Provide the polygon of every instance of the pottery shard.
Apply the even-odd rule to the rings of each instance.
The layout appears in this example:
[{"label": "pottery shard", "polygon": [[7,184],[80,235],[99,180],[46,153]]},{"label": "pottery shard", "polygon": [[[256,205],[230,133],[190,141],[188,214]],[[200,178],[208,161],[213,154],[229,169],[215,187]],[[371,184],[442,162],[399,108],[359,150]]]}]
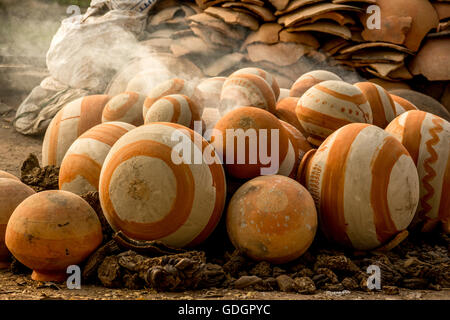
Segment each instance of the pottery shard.
[{"label": "pottery shard", "polygon": [[258,17],[259,19],[263,21],[268,22],[276,20],[276,18],[271,11],[267,8],[251,4],[239,2],[228,2],[224,4],[223,3],[222,7],[227,8],[241,8],[253,15]]},{"label": "pottery shard", "polygon": [[241,12],[237,12],[230,9],[224,8],[214,7],[210,7],[205,10],[205,12],[217,18],[219,18],[229,24],[235,25],[239,25],[250,29],[254,31],[258,30],[259,24],[257,20],[251,16],[247,14]]},{"label": "pottery shard", "polygon": [[242,49],[253,43],[257,43],[274,44],[279,42],[279,33],[283,27],[276,23],[266,23],[262,24],[258,30],[249,34],[249,35],[242,45]]},{"label": "pottery shard", "polygon": [[204,13],[200,13],[187,18],[188,21],[197,23],[208,27],[209,28],[214,29],[223,33],[228,37],[234,39],[239,40],[243,40],[247,33],[245,28],[239,27],[234,27],[226,23],[221,19],[219,19],[211,15]]},{"label": "pottery shard", "polygon": [[384,41],[393,43],[398,44],[405,44],[406,36],[411,29],[412,25],[412,17],[405,17],[391,16],[383,19],[381,27],[378,32],[374,32],[371,30],[365,29],[361,34],[364,40],[369,41]]},{"label": "pottery shard", "polygon": [[288,30],[284,29],[279,34],[279,38],[280,42],[290,42],[294,43],[307,45],[315,49],[319,49],[320,45],[319,41],[311,34],[307,32],[289,32]]},{"label": "pottery shard", "polygon": [[229,1],[227,0],[195,0],[197,4],[201,9],[205,9],[209,7],[214,5],[223,3]]},{"label": "pottery shard", "polygon": [[332,22],[321,21],[315,23],[303,25],[298,27],[290,28],[289,27],[289,31],[313,31],[330,34],[336,36],[340,37],[347,40],[351,39],[352,35],[349,28]]},{"label": "pottery shard", "polygon": [[291,0],[269,0],[270,3],[278,10],[284,10],[288,5],[290,1]]},{"label": "pottery shard", "polygon": [[200,25],[195,26],[194,24],[191,28],[192,32],[206,43],[212,43],[216,45],[218,45],[230,47],[235,47],[236,43],[233,39],[229,38],[225,35],[219,32],[214,30],[215,29],[206,28]]},{"label": "pottery shard", "polygon": [[170,48],[173,54],[177,57],[195,53],[198,54],[213,54],[214,48],[210,46],[204,41],[200,38],[192,36],[186,37],[179,39],[171,44]]},{"label": "pottery shard", "polygon": [[408,69],[415,75],[423,74],[429,81],[445,81],[450,80],[450,38],[435,38],[427,40],[421,49],[411,62]]},{"label": "pottery shard", "polygon": [[342,11],[359,12],[363,10],[357,7],[346,5],[335,4],[329,3],[319,3],[319,4],[299,9],[281,17],[278,19],[278,23],[285,25],[287,27],[291,27],[304,20],[306,20],[318,15],[334,11]]},{"label": "pottery shard", "polygon": [[275,13],[275,15],[283,15],[293,11],[299,8],[316,3],[325,1],[323,0],[292,0],[294,1],[289,1],[289,4],[282,10],[277,10]]},{"label": "pottery shard", "polygon": [[438,3],[434,2],[432,4],[436,11],[438,15],[438,17],[440,21],[450,18],[450,2],[448,3]]},{"label": "pottery shard", "polygon": [[309,47],[294,43],[283,43],[281,42],[274,45],[257,44],[253,44],[247,47],[249,57],[252,62],[268,61],[279,66],[286,66],[294,64],[296,62],[310,50]]}]

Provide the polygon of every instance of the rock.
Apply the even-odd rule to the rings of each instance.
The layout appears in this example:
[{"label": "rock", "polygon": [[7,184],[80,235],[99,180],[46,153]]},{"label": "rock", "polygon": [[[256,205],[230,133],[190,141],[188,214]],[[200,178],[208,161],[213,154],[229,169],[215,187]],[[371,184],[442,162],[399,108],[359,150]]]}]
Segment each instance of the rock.
[{"label": "rock", "polygon": [[262,283],[262,279],[260,277],[254,276],[243,276],[241,277],[235,281],[234,280],[233,286],[237,289],[242,289],[255,285]]},{"label": "rock", "polygon": [[311,278],[307,277],[298,277],[294,279],[295,287],[297,292],[303,294],[312,294],[316,291],[316,287],[313,280]]},{"label": "rock", "polygon": [[281,275],[276,278],[276,279],[279,289],[284,292],[292,292],[296,291],[296,285],[293,279],[290,277],[286,275]]},{"label": "rock", "polygon": [[258,276],[259,277],[264,278],[268,277],[272,275],[272,269],[269,263],[265,261],[258,263],[256,266],[251,269],[249,273],[252,275]]},{"label": "rock", "polygon": [[121,268],[119,264],[117,256],[110,256],[105,258],[99,267],[97,273],[99,279],[104,286],[110,288],[116,288],[121,287]]},{"label": "rock", "polygon": [[395,286],[383,286],[383,293],[389,295],[398,295],[399,293],[399,288]]},{"label": "rock", "polygon": [[286,270],[283,269],[279,267],[274,267],[273,269],[272,276],[275,278],[281,275],[286,274]]},{"label": "rock", "polygon": [[359,289],[359,287],[358,282],[353,278],[347,277],[343,279],[341,283],[344,288],[350,291],[354,291]]}]

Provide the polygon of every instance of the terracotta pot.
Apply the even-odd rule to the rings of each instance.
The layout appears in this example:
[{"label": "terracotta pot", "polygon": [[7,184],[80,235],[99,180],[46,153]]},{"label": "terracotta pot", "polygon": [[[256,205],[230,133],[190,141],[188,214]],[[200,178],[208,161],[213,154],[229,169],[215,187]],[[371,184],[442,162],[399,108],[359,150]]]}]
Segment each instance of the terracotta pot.
[{"label": "terracotta pot", "polygon": [[275,100],[278,100],[278,98],[280,94],[280,88],[275,77],[271,74],[263,69],[251,67],[247,67],[249,68],[244,68],[237,71],[231,74],[230,77],[235,76],[233,75],[253,74],[259,76],[265,80],[269,85],[272,89],[274,94],[275,94]]},{"label": "terracotta pot", "polygon": [[297,117],[295,110],[298,103],[299,98],[293,97],[289,97],[281,100],[277,103],[275,115],[280,119],[290,124],[296,128],[305,136],[307,136],[305,129],[301,125]]},{"label": "terracotta pot", "polygon": [[7,178],[19,181],[21,180],[17,177],[5,171],[1,170],[0,171],[0,178]]},{"label": "terracotta pot", "polygon": [[317,151],[311,151],[305,155],[299,168],[299,180],[312,194],[319,212],[319,221],[322,230],[329,240],[340,245],[359,250],[372,250],[386,243],[408,227],[412,220],[419,201],[419,178],[412,158],[404,146],[395,138],[377,126],[357,123],[344,126],[328,137]]},{"label": "terracotta pot", "polygon": [[0,248],[0,269],[9,267],[10,263],[10,253],[5,244],[5,234],[8,221],[13,212],[20,203],[28,197],[34,194],[34,190],[17,180],[9,178],[0,178]]},{"label": "terracotta pot", "polygon": [[398,116],[408,111],[413,110],[418,110],[418,108],[413,104],[407,100],[403,98],[393,94],[390,94],[394,102],[396,111],[396,116]]},{"label": "terracotta pot", "polygon": [[148,94],[144,102],[143,109],[143,118],[145,119],[147,112],[153,104],[155,102],[159,99],[165,96],[173,94],[180,94],[185,95],[189,97],[193,94],[193,88],[191,84],[187,81],[179,78],[173,78],[175,79],[168,80],[153,88]]},{"label": "terracotta pot", "polygon": [[[101,172],[99,196],[104,214],[114,231],[121,231],[130,238],[138,240],[158,240],[168,245],[178,247],[193,246],[202,242],[211,234],[220,219],[224,206],[226,194],[226,186],[223,168],[212,147],[197,133],[179,124],[158,122],[145,125],[132,130],[123,136],[114,144],[105,161]],[[190,153],[194,146],[196,151]],[[179,147],[184,146],[185,151]],[[182,152],[183,158],[179,158]]]},{"label": "terracotta pot", "polygon": [[417,167],[420,180],[420,201],[417,210],[415,222],[425,222],[423,231],[430,231],[436,226],[438,222],[442,222],[445,231],[450,233],[450,123],[439,117],[426,112],[416,110],[406,112],[395,119],[385,130],[391,134],[396,138],[404,145],[411,155]]},{"label": "terracotta pot", "polygon": [[373,123],[373,118],[371,108],[365,96],[360,89],[350,84],[340,81],[334,81],[330,80],[319,83],[308,90],[299,100],[296,108],[296,112],[299,122],[308,134],[308,141],[315,146],[319,146],[328,136],[340,128],[351,123]]},{"label": "terracotta pot", "polygon": [[282,88],[280,88],[280,94],[278,98],[277,103],[281,101],[281,100],[289,97],[289,95],[290,89]]},{"label": "terracotta pot", "polygon": [[[276,117],[272,114],[262,109],[251,107],[242,107],[231,111],[219,120],[214,129],[211,140],[214,147],[221,156],[226,166],[227,173],[236,178],[243,179],[253,178],[265,174],[270,174],[264,171],[270,171],[272,175],[277,173],[280,165],[284,160],[287,154],[289,146],[289,135],[287,131]],[[265,162],[265,156],[270,156],[269,163]],[[272,147],[275,148],[272,155]]]},{"label": "terracotta pot", "polygon": [[34,270],[31,276],[33,280],[42,281],[64,281],[67,276],[67,266],[80,264],[101,244],[103,235],[100,222],[94,210],[80,197],[70,192],[53,190],[39,193],[29,197],[18,206],[10,218],[6,231],[6,245],[11,252],[21,263]]},{"label": "terracotta pot", "polygon": [[380,127],[384,129],[396,116],[396,110],[394,102],[392,98],[388,92],[382,87],[376,84],[369,82],[360,82],[353,85],[358,87],[363,93],[368,101],[372,111],[373,119],[373,124]]},{"label": "terracotta pot", "polygon": [[198,121],[202,121],[199,106],[185,95],[173,94],[161,98],[154,103],[147,112],[144,120],[145,124],[156,122],[167,122],[176,123],[194,130],[194,122]]},{"label": "terracotta pot", "polygon": [[122,135],[135,128],[133,125],[122,122],[108,122],[96,126],[90,129],[80,136],[71,146],[67,152],[62,162],[59,173],[59,188],[80,195],[90,191],[98,191],[100,173],[104,161],[108,153],[113,145]]},{"label": "terracotta pot", "polygon": [[273,113],[275,112],[276,100],[274,92],[268,82],[259,76],[252,74],[237,74],[228,77],[223,86],[221,94],[220,108],[219,110],[221,115],[225,115],[229,112],[237,108],[245,106],[249,106],[262,109]]},{"label": "terracotta pot", "polygon": [[296,177],[299,164],[303,157],[308,151],[312,149],[311,145],[307,142],[306,138],[302,135],[300,131],[293,126],[286,122],[280,120],[280,121],[284,128],[288,131],[289,137],[289,145],[288,152],[284,160],[281,164],[278,174],[292,178]]},{"label": "terracotta pot", "polygon": [[322,70],[315,70],[304,74],[297,79],[292,86],[290,90],[290,97],[296,97],[300,98],[305,92],[315,85],[324,81],[330,80],[341,81],[343,80],[340,77],[333,73],[328,71]]},{"label": "terracotta pot", "polygon": [[102,116],[102,123],[107,122],[116,121],[123,122],[137,126],[144,124],[144,121],[142,117],[142,112],[144,101],[146,96],[139,93],[133,92],[125,92],[120,94],[113,97],[106,105],[103,111]]},{"label": "terracotta pot", "polygon": [[258,177],[249,181],[239,188],[230,201],[227,211],[226,223],[229,236],[234,246],[252,259],[268,261],[272,263],[286,263],[300,257],[309,247],[313,241],[317,227],[317,214],[313,199],[307,190],[295,180],[282,176],[275,175]]},{"label": "terracotta pot", "polygon": [[206,79],[199,83],[195,89],[191,98],[193,102],[199,106],[200,110],[204,110],[205,108],[209,108],[218,109],[220,106],[220,96],[222,89],[224,83],[227,77],[214,77]]},{"label": "terracotta pot", "polygon": [[73,142],[83,133],[96,125],[101,123],[102,113],[105,105],[109,101],[110,97],[105,95],[93,95],[77,99],[64,106],[55,116],[50,123],[45,135],[42,148],[42,162],[43,166],[51,165],[60,166],[65,154]]}]

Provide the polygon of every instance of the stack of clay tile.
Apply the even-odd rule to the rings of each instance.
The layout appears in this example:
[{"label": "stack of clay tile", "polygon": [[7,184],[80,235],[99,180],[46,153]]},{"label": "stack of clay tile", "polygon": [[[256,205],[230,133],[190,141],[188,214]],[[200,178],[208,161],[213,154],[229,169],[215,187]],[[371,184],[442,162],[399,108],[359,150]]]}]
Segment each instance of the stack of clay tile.
[{"label": "stack of clay tile", "polygon": [[[170,53],[177,57],[186,57],[198,66],[207,77],[222,76],[243,67],[258,66],[274,74],[281,86],[288,87],[302,74],[316,68],[321,62],[360,70],[369,78],[374,76],[388,81],[400,81],[412,79],[416,75],[423,75],[429,80],[448,80],[448,69],[437,65],[431,66],[433,57],[440,52],[449,52],[450,14],[450,0],[334,0],[194,0],[169,0],[159,2],[150,16],[147,29],[146,42],[156,50]],[[374,11],[367,11],[368,7],[375,4],[380,7],[381,29],[370,28]],[[448,66],[448,54],[439,61]]]}]

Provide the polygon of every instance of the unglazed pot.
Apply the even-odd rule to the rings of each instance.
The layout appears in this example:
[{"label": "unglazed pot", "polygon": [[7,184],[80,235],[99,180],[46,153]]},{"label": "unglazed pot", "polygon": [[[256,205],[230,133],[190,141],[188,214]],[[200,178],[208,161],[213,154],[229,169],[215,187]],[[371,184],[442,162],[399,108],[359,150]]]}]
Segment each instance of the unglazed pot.
[{"label": "unglazed pot", "polygon": [[315,85],[321,82],[329,80],[342,81],[340,77],[333,73],[325,70],[315,70],[304,74],[297,79],[292,86],[290,90],[290,97],[296,97],[300,98],[305,92]]},{"label": "unglazed pot", "polygon": [[147,112],[144,120],[145,124],[156,122],[168,122],[177,123],[194,130],[194,122],[202,122],[199,106],[185,95],[175,94],[165,96],[159,99],[154,103],[152,105]]},{"label": "unglazed pot", "polygon": [[288,97],[279,101],[276,106],[276,110],[275,114],[279,119],[284,121],[290,124],[296,128],[305,136],[307,136],[305,129],[301,125],[297,117],[295,110],[298,103],[299,98],[295,97]]},{"label": "unglazed pot", "polygon": [[248,74],[253,74],[261,77],[262,78],[269,84],[273,91],[275,95],[275,100],[278,100],[278,98],[280,94],[280,88],[274,76],[268,72],[260,68],[250,67],[246,68],[244,68],[236,71],[229,76]]},{"label": "unglazed pot", "polygon": [[96,125],[101,123],[102,115],[103,110],[110,97],[106,95],[93,95],[77,99],[64,106],[55,116],[50,123],[46,131],[42,148],[42,162],[43,166],[52,165],[59,167],[67,151],[73,142],[83,133]]},{"label": "unglazed pot", "polygon": [[13,255],[26,266],[34,270],[31,276],[33,280],[42,281],[64,281],[67,276],[67,266],[80,264],[101,244],[103,235],[100,222],[94,210],[81,197],[66,191],[53,190],[35,194],[29,197],[18,206],[13,213],[8,223],[6,231],[6,245]]},{"label": "unglazed pot", "polygon": [[360,82],[353,85],[358,87],[363,93],[368,101],[372,111],[373,119],[373,124],[380,127],[384,129],[396,116],[396,108],[393,100],[390,94],[382,87],[378,85],[371,82]]},{"label": "unglazed pot", "polygon": [[4,178],[13,179],[19,181],[21,180],[17,177],[5,171],[1,170],[0,171],[0,178]]},{"label": "unglazed pot", "polygon": [[180,94],[189,97],[193,94],[194,89],[191,83],[185,80],[178,78],[173,78],[175,79],[168,80],[160,84],[152,89],[148,94],[144,102],[143,109],[142,111],[144,120],[147,112],[153,104],[155,102],[159,99],[165,96],[175,94]]},{"label": "unglazed pot", "polygon": [[315,85],[302,95],[298,102],[296,109],[296,114],[301,125],[308,134],[308,141],[315,146],[319,146],[327,137],[338,129],[350,123],[373,123],[372,111],[368,102],[365,96],[360,89],[352,85],[342,81],[337,81],[329,80]]},{"label": "unglazed pot", "polygon": [[275,95],[272,88],[268,82],[260,76],[253,74],[236,74],[228,77],[223,86],[221,94],[220,108],[219,110],[221,115],[225,115],[229,112],[237,108],[245,106],[249,106],[262,109],[273,113],[275,112],[276,100]]},{"label": "unglazed pot", "polygon": [[143,106],[146,96],[136,92],[125,92],[120,94],[113,97],[106,105],[103,111],[102,116],[102,123],[107,122],[116,121],[123,122],[131,124],[135,126],[141,126],[144,122],[142,116],[142,112]]},{"label": "unglazed pot", "polygon": [[286,263],[300,257],[309,247],[313,241],[317,227],[317,214],[313,199],[307,190],[300,184],[294,180],[283,176],[275,175],[258,177],[247,182],[238,189],[231,199],[227,211],[226,223],[229,236],[234,246],[252,259],[268,261],[272,263]]},{"label": "unglazed pot", "polygon": [[419,201],[419,177],[412,158],[404,146],[395,138],[377,126],[359,123],[346,125],[328,137],[318,149],[309,151],[304,157],[299,168],[298,180],[307,187],[314,199],[318,210],[321,229],[329,240],[340,245],[359,250],[372,250],[386,243],[408,227],[412,220]]},{"label": "unglazed pot", "polygon": [[287,131],[276,117],[272,114],[260,108],[248,107],[242,107],[233,110],[228,113],[217,122],[212,135],[211,141],[216,151],[221,155],[226,167],[227,173],[236,178],[243,179],[253,178],[260,175],[273,174],[277,173],[288,152],[289,146],[289,135]]},{"label": "unglazed pot", "polygon": [[90,129],[80,136],[71,146],[67,152],[62,162],[59,173],[59,189],[72,192],[76,194],[81,195],[90,191],[98,191],[100,174],[103,163],[113,144],[123,135],[136,127],[132,125],[122,122],[108,122],[96,126]]},{"label": "unglazed pot", "polygon": [[415,223],[424,222],[423,231],[431,231],[436,226],[438,222],[441,222],[445,231],[450,233],[450,123],[439,117],[427,112],[415,110],[402,114],[389,124],[386,130],[401,142],[410,153],[417,167],[420,181],[420,200],[416,215]]},{"label": "unglazed pot", "polygon": [[307,141],[306,139],[298,129],[284,121],[280,120],[280,121],[284,128],[288,131],[289,137],[289,145],[288,152],[285,158],[281,164],[278,174],[286,176],[292,178],[296,178],[298,167],[303,157],[308,151],[312,149],[311,145]]},{"label": "unglazed pot", "polygon": [[105,161],[101,172],[99,196],[104,215],[115,232],[121,230],[128,237],[138,240],[158,240],[168,245],[178,247],[193,246],[202,242],[210,235],[219,221],[225,204],[226,190],[225,174],[222,166],[213,149],[201,135],[177,123],[149,123],[130,131],[119,139],[112,148]]},{"label": "unglazed pot", "polygon": [[418,110],[418,109],[414,104],[407,100],[403,98],[393,94],[390,94],[394,102],[396,110],[396,116],[398,116],[408,111],[414,110]]},{"label": "unglazed pot", "polygon": [[194,90],[191,99],[199,106],[200,110],[204,110],[206,108],[218,109],[220,106],[220,96],[222,89],[224,83],[227,77],[214,77],[212,78],[208,78],[202,81],[198,84]]},{"label": "unglazed pot", "polygon": [[28,197],[34,194],[34,190],[21,182],[17,180],[9,178],[0,178],[0,269],[9,267],[10,263],[10,253],[5,244],[5,234],[8,221],[13,212],[20,203]]}]

